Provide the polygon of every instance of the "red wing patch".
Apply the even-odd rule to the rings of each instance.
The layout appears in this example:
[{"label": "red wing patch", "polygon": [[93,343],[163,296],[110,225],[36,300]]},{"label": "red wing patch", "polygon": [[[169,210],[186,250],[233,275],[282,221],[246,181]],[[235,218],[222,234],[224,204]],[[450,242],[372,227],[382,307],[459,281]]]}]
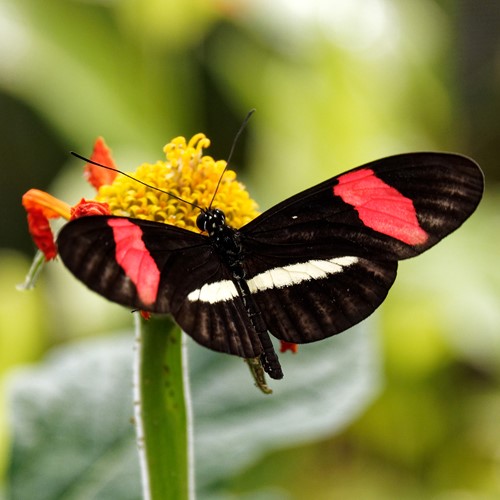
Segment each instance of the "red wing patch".
[{"label": "red wing patch", "polygon": [[412,200],[406,197],[377,177],[372,169],[360,169],[338,177],[338,184],[333,187],[334,194],[339,197],[346,203],[353,206],[362,222],[368,227],[410,245],[416,245],[425,243],[429,236],[421,227],[417,219],[416,212]]},{"label": "red wing patch", "polygon": [[160,279],[160,272],[154,260],[147,249],[142,239],[142,230],[136,225],[126,219],[116,218],[107,220],[108,225],[112,228],[114,241],[116,246],[116,260],[136,287],[139,298],[144,305],[153,305],[156,300]]}]

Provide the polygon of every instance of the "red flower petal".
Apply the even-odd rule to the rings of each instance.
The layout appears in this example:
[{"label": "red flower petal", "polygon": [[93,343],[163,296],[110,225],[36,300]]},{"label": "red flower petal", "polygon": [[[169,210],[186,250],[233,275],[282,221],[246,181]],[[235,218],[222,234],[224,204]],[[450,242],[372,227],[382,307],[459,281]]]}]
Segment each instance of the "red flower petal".
[{"label": "red flower petal", "polygon": [[71,208],[71,220],[86,216],[101,215],[112,215],[108,204],[95,201],[92,200],[88,201],[82,198],[78,204]]},{"label": "red flower petal", "polygon": [[290,351],[294,354],[298,352],[298,344],[290,342],[280,340],[280,352],[283,353],[289,350]]},{"label": "red flower petal", "polygon": [[31,208],[27,215],[29,231],[36,245],[44,254],[47,261],[55,258],[57,254],[57,248],[55,244],[53,234],[47,217],[42,209],[36,208]]},{"label": "red flower petal", "polygon": [[70,206],[64,202],[42,191],[35,189],[31,189],[22,196],[22,203],[27,212],[28,223],[29,231],[36,245],[44,254],[46,260],[50,260],[56,257],[57,253],[57,249],[52,231],[48,219],[62,217],[68,219],[70,218]]},{"label": "red flower petal", "polygon": [[[117,171],[110,170],[88,163],[86,163],[84,174],[89,183],[97,190],[103,185],[107,185],[112,184],[117,174]],[[105,143],[103,138],[99,137],[95,142],[93,152],[90,159],[96,162],[114,169],[116,166],[111,155],[111,151]]]}]

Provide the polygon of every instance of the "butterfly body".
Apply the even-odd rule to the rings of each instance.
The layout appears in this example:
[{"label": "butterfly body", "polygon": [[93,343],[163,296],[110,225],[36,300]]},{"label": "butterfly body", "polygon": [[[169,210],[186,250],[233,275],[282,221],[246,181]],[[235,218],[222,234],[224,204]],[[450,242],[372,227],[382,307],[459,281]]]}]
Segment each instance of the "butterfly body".
[{"label": "butterfly body", "polygon": [[398,261],[421,254],[460,226],[474,211],[482,196],[484,175],[474,161],[462,156],[446,153],[411,153],[384,158],[334,177],[285,200],[238,229],[228,226],[220,209],[202,210],[197,221],[201,234],[157,222],[112,216],[83,217],[67,224],[58,236],[59,253],[65,265],[90,288],[111,300],[127,306],[159,314],[172,314],[184,331],[205,347],[247,358],[260,357],[265,370],[274,378],[282,378],[282,372],[268,333],[281,340],[300,344],[316,341],[340,333],[370,315],[384,300],[396,276]]},{"label": "butterfly body", "polygon": [[240,232],[231,227],[225,223],[225,215],[220,209],[210,209],[200,213],[197,219],[197,226],[202,231],[206,231],[213,247],[221,261],[230,270],[232,281],[242,302],[252,327],[259,340],[262,350],[260,358],[264,370],[274,379],[281,379],[283,375],[282,369],[267,330],[266,325],[256,304],[246,281],[246,272],[243,266],[244,260],[244,249],[242,245]]}]

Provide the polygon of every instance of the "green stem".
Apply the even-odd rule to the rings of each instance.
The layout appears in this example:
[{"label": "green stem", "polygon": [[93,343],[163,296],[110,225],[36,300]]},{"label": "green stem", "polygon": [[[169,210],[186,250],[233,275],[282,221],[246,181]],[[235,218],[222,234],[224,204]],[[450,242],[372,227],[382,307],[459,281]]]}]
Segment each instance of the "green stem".
[{"label": "green stem", "polygon": [[23,283],[16,286],[17,290],[24,291],[33,289],[38,278],[44,266],[45,262],[45,257],[43,253],[38,249],[33,260],[31,266]]},{"label": "green stem", "polygon": [[189,392],[184,345],[180,328],[168,317],[158,317],[145,320],[136,312],[136,342],[134,383],[135,399],[135,418],[143,487],[144,500],[183,500],[193,498],[193,468],[190,445],[191,439],[191,422]]}]

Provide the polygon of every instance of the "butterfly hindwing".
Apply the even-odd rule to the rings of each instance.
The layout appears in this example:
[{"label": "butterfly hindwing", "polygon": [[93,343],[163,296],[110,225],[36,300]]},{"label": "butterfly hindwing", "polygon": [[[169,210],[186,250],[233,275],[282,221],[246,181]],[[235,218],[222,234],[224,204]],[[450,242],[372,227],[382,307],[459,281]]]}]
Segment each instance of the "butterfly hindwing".
[{"label": "butterfly hindwing", "polygon": [[[284,259],[276,259],[269,256],[247,254],[245,261],[246,279],[249,289],[269,331],[280,340],[297,343],[306,343],[322,339],[341,332],[364,319],[378,307],[386,296],[396,276],[397,260],[371,260],[367,258],[343,255],[327,258],[316,258],[310,255],[304,255],[292,265]],[[238,299],[236,289],[226,280],[205,285],[188,296],[188,302],[214,312]],[[219,292],[220,288],[227,293]]]},{"label": "butterfly hindwing", "polygon": [[[264,280],[257,280],[254,287],[255,292],[254,297],[270,331],[279,339],[300,344],[316,341],[339,333],[360,322],[372,313],[384,300],[396,277],[397,260],[377,261],[359,257],[342,257],[325,260],[314,259],[288,267],[289,278],[298,281],[297,285],[285,286],[266,286]],[[272,273],[267,272],[265,276],[271,280],[267,285],[272,285]]]},{"label": "butterfly hindwing", "polygon": [[[213,302],[186,299],[175,315],[176,320],[183,330],[199,343],[213,350],[234,354],[246,358],[254,358],[262,353],[262,346],[251,324],[246,310],[240,298],[235,295],[229,299]],[[223,283],[228,284],[225,279]]]}]

